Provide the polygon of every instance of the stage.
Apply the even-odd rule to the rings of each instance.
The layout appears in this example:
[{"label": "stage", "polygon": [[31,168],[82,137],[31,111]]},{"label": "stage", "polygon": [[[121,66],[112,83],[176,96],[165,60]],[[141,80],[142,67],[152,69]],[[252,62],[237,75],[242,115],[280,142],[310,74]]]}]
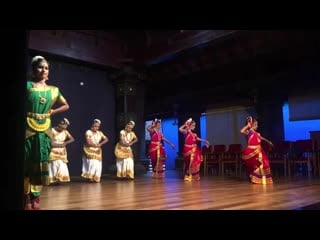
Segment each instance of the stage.
[{"label": "stage", "polygon": [[141,176],[136,176],[135,180],[118,180],[114,176],[104,175],[100,183],[90,183],[79,177],[73,177],[70,183],[65,183],[44,187],[41,196],[41,207],[45,210],[288,210],[319,209],[320,201],[320,178],[296,177],[287,178],[283,177],[273,177],[274,185],[257,185],[249,183],[245,177],[223,176],[210,176],[202,177],[200,181],[187,182],[183,180],[181,172],[171,171],[167,171],[165,179],[155,179],[151,178],[151,172]]}]

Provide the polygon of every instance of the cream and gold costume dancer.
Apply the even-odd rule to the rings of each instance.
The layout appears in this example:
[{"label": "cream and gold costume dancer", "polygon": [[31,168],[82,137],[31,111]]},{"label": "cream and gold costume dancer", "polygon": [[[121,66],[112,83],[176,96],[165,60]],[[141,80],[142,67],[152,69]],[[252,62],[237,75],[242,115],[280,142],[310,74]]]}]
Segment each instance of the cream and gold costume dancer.
[{"label": "cream and gold costume dancer", "polygon": [[120,133],[120,138],[119,142],[115,145],[114,153],[116,157],[117,177],[122,178],[134,179],[134,163],[133,154],[131,146],[139,140],[133,131],[133,129],[135,125],[134,121],[131,121],[126,124],[125,129],[121,130]]},{"label": "cream and gold costume dancer", "polygon": [[64,118],[56,127],[52,128],[52,136],[51,149],[49,159],[50,159],[49,164],[49,179],[50,183],[66,182],[70,182],[70,177],[68,168],[67,164],[68,162],[66,145],[74,141],[73,137],[67,129],[70,124],[68,119]]},{"label": "cream and gold costume dancer", "polygon": [[101,178],[102,170],[102,151],[101,146],[108,142],[109,140],[107,136],[105,136],[103,132],[99,130],[101,125],[101,121],[99,119],[95,119],[90,129],[85,132],[86,142],[83,148],[83,157],[82,174],[81,176],[89,180],[89,182],[100,182]]}]

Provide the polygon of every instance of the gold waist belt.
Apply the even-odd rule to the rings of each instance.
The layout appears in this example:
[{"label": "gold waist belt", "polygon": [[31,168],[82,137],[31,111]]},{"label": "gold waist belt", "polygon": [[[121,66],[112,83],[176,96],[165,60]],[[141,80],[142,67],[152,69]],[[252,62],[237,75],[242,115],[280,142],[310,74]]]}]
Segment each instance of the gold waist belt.
[{"label": "gold waist belt", "polygon": [[248,145],[248,148],[253,149],[261,148],[260,147],[260,145]]},{"label": "gold waist belt", "polygon": [[184,146],[188,147],[192,147],[196,146],[196,144],[188,145],[189,144],[184,144]]},{"label": "gold waist belt", "polygon": [[151,141],[151,144],[158,144],[158,145],[162,143],[160,142]]},{"label": "gold waist belt", "polygon": [[38,113],[27,112],[27,117],[28,117],[39,120],[49,118],[51,114],[50,113],[46,113],[42,114]]}]

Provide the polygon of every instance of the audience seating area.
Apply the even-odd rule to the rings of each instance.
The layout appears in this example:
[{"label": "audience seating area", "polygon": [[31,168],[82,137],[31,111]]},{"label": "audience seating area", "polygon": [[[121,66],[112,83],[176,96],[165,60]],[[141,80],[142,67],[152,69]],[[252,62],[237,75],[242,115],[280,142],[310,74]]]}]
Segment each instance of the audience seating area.
[{"label": "audience seating area", "polygon": [[[318,146],[320,143],[314,144],[311,139],[309,140],[298,140],[294,142],[284,141],[276,143],[271,147],[270,145],[262,141],[261,146],[267,154],[270,161],[271,171],[274,176],[294,177],[295,176],[320,176],[320,156]],[[241,153],[244,146],[240,144],[232,144],[226,145],[222,144],[221,144],[207,146],[202,147],[203,161],[203,174],[206,175],[234,176],[239,177],[245,175],[245,166],[241,158]]]}]

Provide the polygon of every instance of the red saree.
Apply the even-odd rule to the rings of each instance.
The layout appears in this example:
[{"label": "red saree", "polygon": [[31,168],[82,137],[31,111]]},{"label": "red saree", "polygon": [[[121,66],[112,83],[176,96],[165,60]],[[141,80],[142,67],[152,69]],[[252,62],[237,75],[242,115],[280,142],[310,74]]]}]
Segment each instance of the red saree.
[{"label": "red saree", "polygon": [[247,174],[249,177],[251,182],[257,184],[272,184],[273,182],[272,180],[270,166],[268,158],[266,154],[262,148],[260,144],[261,140],[260,134],[254,131],[250,131],[247,137],[248,145],[242,152],[242,158],[246,166]]},{"label": "red saree", "polygon": [[163,137],[162,133],[159,132],[155,130],[151,133],[151,141],[149,145],[149,156],[151,160],[152,168],[153,174],[152,172],[152,177],[155,178],[163,178],[164,176],[164,170],[163,166],[165,162],[166,154],[164,147],[161,141]]},{"label": "red saree", "polygon": [[196,133],[188,132],[185,137],[185,142],[183,150],[184,163],[185,167],[185,175],[184,180],[189,181],[193,180],[192,179],[196,180],[200,180],[200,167],[202,160],[202,155],[201,150],[197,145],[197,135]]}]

